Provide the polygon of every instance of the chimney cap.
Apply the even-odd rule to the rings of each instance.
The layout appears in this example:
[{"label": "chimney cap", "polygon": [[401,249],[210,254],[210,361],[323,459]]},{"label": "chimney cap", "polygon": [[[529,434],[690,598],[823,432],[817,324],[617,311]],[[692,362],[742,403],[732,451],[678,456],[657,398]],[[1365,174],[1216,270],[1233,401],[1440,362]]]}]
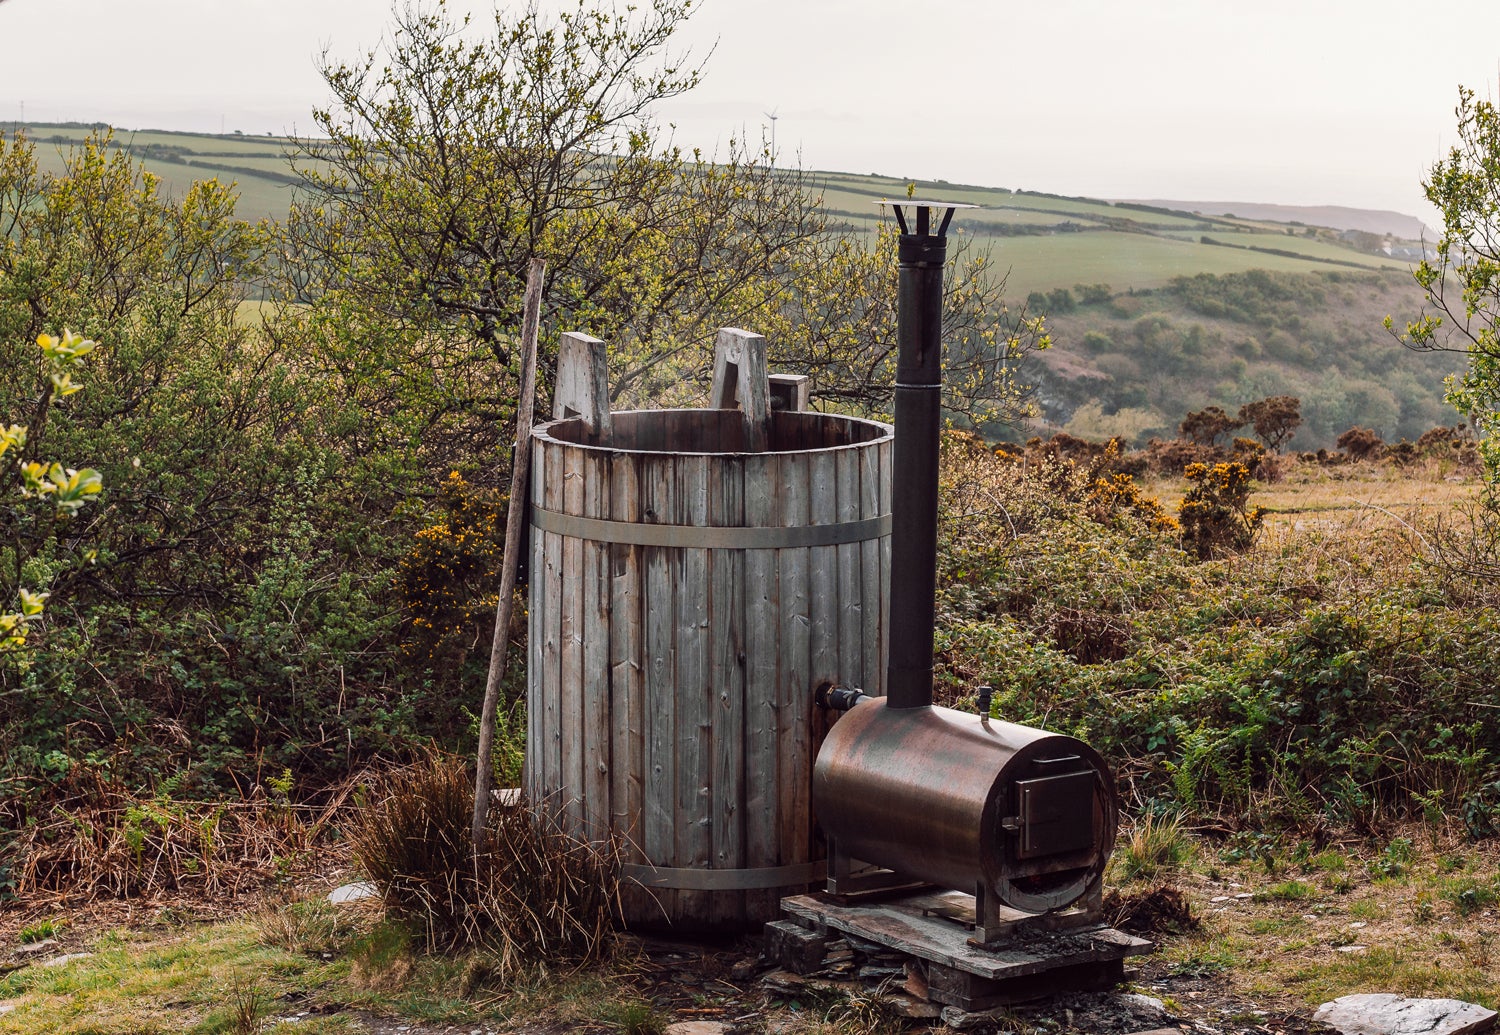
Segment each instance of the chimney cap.
[{"label": "chimney cap", "polygon": [[[899,199],[883,198],[877,203],[883,207],[892,206],[901,235],[921,238],[944,237],[955,210],[977,208],[974,204],[915,198]],[[916,214],[916,227],[914,236],[909,228],[903,208],[908,205],[914,206]],[[931,216],[936,211],[942,211],[941,222],[935,234],[931,232]]]},{"label": "chimney cap", "polygon": [[875,203],[883,207],[888,205],[896,207],[900,207],[909,205],[918,207],[952,209],[960,209],[979,208],[977,204],[912,197],[913,198],[882,198]]}]

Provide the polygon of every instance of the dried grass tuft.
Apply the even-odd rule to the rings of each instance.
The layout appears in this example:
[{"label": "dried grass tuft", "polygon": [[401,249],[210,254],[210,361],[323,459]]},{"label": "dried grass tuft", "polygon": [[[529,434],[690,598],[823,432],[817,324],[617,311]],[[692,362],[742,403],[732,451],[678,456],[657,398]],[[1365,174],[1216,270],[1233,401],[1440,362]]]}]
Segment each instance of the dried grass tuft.
[{"label": "dried grass tuft", "polygon": [[1115,863],[1124,880],[1153,879],[1164,871],[1176,870],[1189,862],[1193,854],[1193,845],[1180,815],[1160,815],[1147,813],[1136,820],[1115,858]]},{"label": "dried grass tuft", "polygon": [[316,956],[340,954],[358,934],[360,929],[360,910],[346,905],[333,905],[322,897],[265,904],[252,918],[260,943],[294,954]]},{"label": "dried grass tuft", "polygon": [[273,802],[258,793],[249,799],[209,802],[138,793],[93,768],[77,767],[42,802],[28,805],[28,816],[7,847],[16,896],[85,903],[107,898],[147,897],[180,891],[220,898],[254,890],[319,855],[326,862],[336,817],[345,808],[356,781],[349,780],[319,804],[299,805]]},{"label": "dried grass tuft", "polygon": [[507,978],[532,965],[582,963],[604,956],[617,907],[617,860],[614,848],[581,842],[560,829],[547,810],[530,803],[495,811],[483,851],[474,853],[470,832],[472,781],[462,760],[434,752],[419,762],[387,774],[378,787],[377,800],[362,813],[351,835],[356,858],[368,877],[380,888],[388,914],[411,924],[432,950],[480,946],[494,955],[496,976]]},{"label": "dried grass tuft", "polygon": [[267,1007],[267,998],[255,981],[245,982],[237,978],[231,985],[229,997],[229,1030],[235,1035],[257,1035],[261,1030],[261,1018]]}]

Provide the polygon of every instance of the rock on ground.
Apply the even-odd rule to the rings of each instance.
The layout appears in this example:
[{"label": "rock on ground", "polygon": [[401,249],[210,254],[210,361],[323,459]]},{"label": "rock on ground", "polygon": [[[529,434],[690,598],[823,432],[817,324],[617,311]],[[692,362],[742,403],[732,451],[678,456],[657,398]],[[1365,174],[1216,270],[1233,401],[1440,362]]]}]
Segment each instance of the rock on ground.
[{"label": "rock on ground", "polygon": [[328,902],[335,904],[341,904],[379,896],[379,889],[372,882],[356,882],[335,888],[328,896]]},{"label": "rock on ground", "polygon": [[1372,993],[1345,996],[1321,1005],[1315,1015],[1315,1020],[1335,1028],[1347,1035],[1465,1035],[1487,1031],[1495,1026],[1498,1014],[1481,1006],[1451,999],[1414,999],[1392,994]]}]

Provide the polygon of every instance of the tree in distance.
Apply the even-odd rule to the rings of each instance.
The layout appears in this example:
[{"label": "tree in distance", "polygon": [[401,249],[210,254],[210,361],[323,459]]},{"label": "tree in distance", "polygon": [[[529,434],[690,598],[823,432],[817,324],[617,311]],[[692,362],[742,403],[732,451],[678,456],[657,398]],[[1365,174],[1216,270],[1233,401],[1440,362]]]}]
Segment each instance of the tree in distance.
[{"label": "tree in distance", "polygon": [[651,106],[694,87],[699,67],[666,51],[669,39],[693,6],[691,0],[654,0],[640,12],[605,12],[580,5],[549,24],[534,4],[516,15],[497,12],[494,33],[472,43],[441,7],[401,13],[387,53],[347,64],[325,59],[324,74],[335,101],[313,115],[326,140],[299,141],[303,195],[288,224],[290,268],[303,301],[338,293],[374,314],[462,333],[507,367],[529,259],[537,255],[549,261],[544,308],[549,321],[587,328],[616,345],[616,392],[650,379],[661,360],[702,330],[694,325],[712,308],[754,309],[757,285],[787,249],[821,229],[807,205],[736,144],[720,166],[660,143],[649,117]]},{"label": "tree in distance", "polygon": [[1246,404],[1238,411],[1239,426],[1250,425],[1268,450],[1277,451],[1282,443],[1292,437],[1302,422],[1299,398],[1288,395],[1277,395]]},{"label": "tree in distance", "polygon": [[1200,445],[1217,446],[1221,438],[1244,425],[1243,415],[1240,419],[1230,417],[1220,406],[1210,405],[1201,410],[1188,413],[1180,425],[1180,434],[1185,439]]}]

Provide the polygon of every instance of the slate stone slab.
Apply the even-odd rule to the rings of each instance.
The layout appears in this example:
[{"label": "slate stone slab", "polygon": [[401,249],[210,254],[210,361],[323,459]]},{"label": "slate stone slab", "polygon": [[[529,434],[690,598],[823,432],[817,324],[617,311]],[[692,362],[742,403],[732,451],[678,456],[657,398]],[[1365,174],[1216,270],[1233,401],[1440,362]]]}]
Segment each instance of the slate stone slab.
[{"label": "slate stone slab", "polygon": [[1313,1019],[1337,1029],[1346,1035],[1467,1035],[1488,1031],[1496,1025],[1497,1013],[1481,1006],[1451,999],[1415,999],[1393,994],[1370,993],[1345,996],[1321,1005]]},{"label": "slate stone slab", "polygon": [[372,882],[356,882],[338,887],[328,894],[328,902],[335,904],[341,904],[379,896],[379,889]]}]

